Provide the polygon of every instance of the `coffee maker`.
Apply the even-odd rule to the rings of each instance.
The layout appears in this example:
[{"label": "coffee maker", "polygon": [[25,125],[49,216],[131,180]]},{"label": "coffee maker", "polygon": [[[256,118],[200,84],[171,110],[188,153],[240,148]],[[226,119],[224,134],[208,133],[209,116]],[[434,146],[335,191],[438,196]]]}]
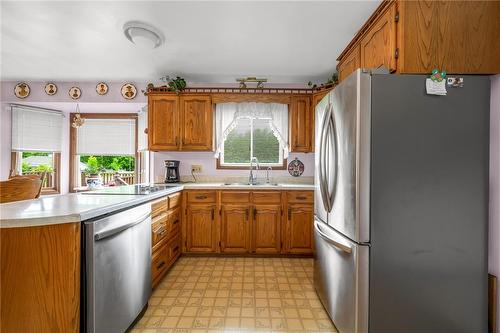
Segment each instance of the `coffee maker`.
[{"label": "coffee maker", "polygon": [[164,182],[167,183],[176,183],[180,182],[179,166],[180,162],[181,161],[173,160],[166,160],[164,161],[165,171],[165,178]]}]

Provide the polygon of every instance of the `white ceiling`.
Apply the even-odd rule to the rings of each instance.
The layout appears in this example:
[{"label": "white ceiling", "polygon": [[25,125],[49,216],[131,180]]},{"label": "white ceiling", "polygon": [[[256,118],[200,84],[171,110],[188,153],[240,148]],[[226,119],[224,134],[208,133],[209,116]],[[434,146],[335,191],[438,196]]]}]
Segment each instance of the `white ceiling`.
[{"label": "white ceiling", "polygon": [[[181,75],[191,82],[232,82],[239,76],[267,76],[272,83],[294,83],[319,82],[329,77],[335,68],[336,58],[368,17],[378,5],[378,1],[322,1],[268,2],[264,1],[240,2],[185,1],[181,2],[137,1],[133,2],[121,1],[90,2],[84,1],[26,2],[22,1],[1,1],[2,62],[1,67],[2,80],[56,80],[60,81],[123,80],[155,81],[165,74]],[[167,42],[158,49],[150,50],[139,49],[124,38],[122,30],[123,24],[130,20],[139,20],[153,25],[162,31]]]}]

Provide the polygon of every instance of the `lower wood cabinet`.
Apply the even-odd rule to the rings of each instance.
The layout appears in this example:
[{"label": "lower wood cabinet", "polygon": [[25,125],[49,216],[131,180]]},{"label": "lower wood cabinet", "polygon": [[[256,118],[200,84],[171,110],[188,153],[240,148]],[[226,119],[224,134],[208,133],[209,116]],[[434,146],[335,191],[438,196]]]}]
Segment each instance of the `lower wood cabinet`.
[{"label": "lower wood cabinet", "polygon": [[189,203],[186,209],[186,250],[189,252],[216,252],[217,248],[215,214],[216,206],[215,204],[193,203]]},{"label": "lower wood cabinet", "polygon": [[251,251],[250,232],[250,222],[251,206],[242,204],[225,204],[221,206],[221,244],[220,249],[222,253],[247,253]]},{"label": "lower wood cabinet", "polygon": [[258,254],[286,254],[309,255],[313,253],[313,191],[242,191],[238,190],[208,191],[193,190],[185,192],[184,211],[185,217],[183,231],[183,251],[190,253]]},{"label": "lower wood cabinet", "polygon": [[314,211],[313,204],[288,204],[287,213],[287,217],[285,225],[284,236],[285,241],[284,244],[284,252],[294,254],[313,254],[313,229]]},{"label": "lower wood cabinet", "polygon": [[277,205],[255,204],[253,211],[253,215],[252,250],[254,253],[263,254],[277,254],[281,252],[281,205]]},{"label": "lower wood cabinet", "polygon": [[151,268],[152,288],[156,287],[161,280],[181,254],[181,216],[182,218],[180,203],[181,193],[176,193],[157,200],[152,203],[152,237],[151,241],[152,247],[152,257]]}]

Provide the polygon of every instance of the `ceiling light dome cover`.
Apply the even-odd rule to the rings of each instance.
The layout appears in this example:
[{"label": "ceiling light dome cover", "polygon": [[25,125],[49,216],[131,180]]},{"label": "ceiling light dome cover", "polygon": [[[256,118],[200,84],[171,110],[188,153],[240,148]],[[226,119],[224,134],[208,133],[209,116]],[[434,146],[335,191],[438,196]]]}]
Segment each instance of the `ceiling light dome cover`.
[{"label": "ceiling light dome cover", "polygon": [[148,46],[151,48],[156,48],[163,44],[164,40],[163,34],[159,30],[152,26],[146,23],[138,21],[131,21],[124,24],[123,29],[125,35],[128,40],[134,44],[139,45],[143,45]]}]

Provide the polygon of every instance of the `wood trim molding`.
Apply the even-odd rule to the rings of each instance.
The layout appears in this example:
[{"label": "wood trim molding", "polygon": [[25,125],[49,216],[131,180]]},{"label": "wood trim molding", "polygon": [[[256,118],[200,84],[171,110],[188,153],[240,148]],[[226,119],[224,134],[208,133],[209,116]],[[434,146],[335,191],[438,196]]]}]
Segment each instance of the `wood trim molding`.
[{"label": "wood trim molding", "polygon": [[[137,133],[138,129],[138,115],[133,113],[80,113],[81,118],[88,119],[135,119],[135,133],[136,131],[135,140],[135,156],[136,160],[135,167],[135,179],[138,179],[139,174],[138,171],[138,163],[139,153],[137,152],[138,144],[138,137]],[[77,133],[76,128],[71,126],[72,120],[76,113],[70,113],[68,118],[70,131],[70,144],[69,165],[69,192],[75,192],[76,166],[78,165],[76,162],[76,147]]]},{"label": "wood trim molding", "polygon": [[[235,170],[249,170],[249,166],[227,166],[221,165],[220,160],[220,158],[216,158],[216,169]],[[272,167],[272,170],[286,170],[287,168],[288,163],[287,162],[287,158],[283,159],[283,164],[280,166]],[[264,166],[263,166],[263,168],[268,168]],[[264,170],[266,169],[261,169]]]},{"label": "wood trim molding", "polygon": [[232,103],[251,102],[274,103],[290,104],[292,94],[212,94],[212,102],[213,104],[234,102]]}]

